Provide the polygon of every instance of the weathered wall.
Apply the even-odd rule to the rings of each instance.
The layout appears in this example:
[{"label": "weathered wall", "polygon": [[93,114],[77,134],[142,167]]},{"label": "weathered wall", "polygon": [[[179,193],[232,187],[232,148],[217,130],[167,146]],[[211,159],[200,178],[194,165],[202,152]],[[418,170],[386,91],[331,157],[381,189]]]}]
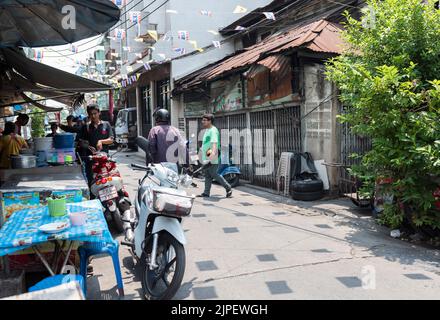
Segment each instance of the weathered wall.
[{"label": "weathered wall", "polygon": [[[302,144],[304,152],[310,152],[315,160],[324,160],[328,163],[333,163],[338,162],[339,147],[336,126],[336,116],[338,112],[338,102],[333,84],[325,79],[324,71],[325,71],[324,65],[320,64],[307,64],[304,66],[303,79],[303,102],[301,107],[302,121]],[[329,174],[330,184],[334,187],[337,183],[337,173],[334,169],[330,169]]]}]

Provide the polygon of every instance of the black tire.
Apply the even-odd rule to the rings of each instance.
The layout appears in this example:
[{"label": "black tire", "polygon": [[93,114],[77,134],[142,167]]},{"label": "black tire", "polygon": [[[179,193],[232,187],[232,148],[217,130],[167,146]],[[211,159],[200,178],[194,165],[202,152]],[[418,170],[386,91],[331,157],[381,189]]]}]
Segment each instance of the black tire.
[{"label": "black tire", "polygon": [[124,231],[124,227],[122,219],[122,217],[118,208],[116,208],[116,211],[112,213],[112,217],[114,226],[116,230],[119,234],[122,234]]},{"label": "black tire", "polygon": [[295,191],[291,193],[294,200],[305,201],[314,201],[322,199],[324,195],[323,192],[324,191],[306,192],[297,192]]},{"label": "black tire", "polygon": [[232,188],[239,186],[240,178],[238,174],[226,174],[224,177],[226,181],[230,184]]},{"label": "black tire", "polygon": [[[183,245],[179,243],[176,239],[167,232],[162,232],[159,236],[159,241],[157,254],[159,258],[160,255],[165,248],[173,247],[175,252],[175,257],[171,260],[175,262],[175,267],[174,274],[171,281],[166,287],[165,291],[158,293],[153,292],[154,288],[152,288],[152,278],[157,275],[157,270],[150,270],[147,263],[147,259],[146,250],[150,255],[152,245],[153,237],[150,237],[150,241],[147,243],[144,251],[141,257],[142,283],[144,298],[148,300],[170,300],[174,297],[181,285],[184,276],[186,259]],[[161,283],[164,284],[163,277],[161,275]],[[159,259],[158,259],[156,263],[160,263]]]},{"label": "black tire", "polygon": [[296,180],[292,181],[291,186],[291,190],[296,192],[305,193],[323,191],[324,186],[322,180],[318,179],[319,180]]}]

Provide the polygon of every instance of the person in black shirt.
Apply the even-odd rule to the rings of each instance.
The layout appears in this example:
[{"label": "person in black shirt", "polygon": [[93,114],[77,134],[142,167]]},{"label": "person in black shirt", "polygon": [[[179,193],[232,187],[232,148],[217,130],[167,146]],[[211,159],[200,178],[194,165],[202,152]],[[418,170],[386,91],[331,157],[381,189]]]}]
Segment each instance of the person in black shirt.
[{"label": "person in black shirt", "polygon": [[[78,134],[80,149],[80,155],[85,158],[86,170],[87,178],[90,186],[93,180],[92,163],[86,156],[93,154],[95,152],[109,152],[109,146],[114,142],[113,131],[109,122],[101,121],[100,116],[100,111],[98,105],[89,105],[87,108],[87,112],[91,123],[82,126]],[[81,140],[88,142],[89,150],[85,150],[80,146],[82,145]]]},{"label": "person in black shirt", "polygon": [[87,107],[87,112],[90,119],[90,123],[82,126],[79,133],[79,139],[88,141],[90,146],[98,152],[109,152],[109,146],[112,145],[114,140],[112,127],[109,122],[101,121],[100,116],[100,111],[98,105],[91,105]]}]

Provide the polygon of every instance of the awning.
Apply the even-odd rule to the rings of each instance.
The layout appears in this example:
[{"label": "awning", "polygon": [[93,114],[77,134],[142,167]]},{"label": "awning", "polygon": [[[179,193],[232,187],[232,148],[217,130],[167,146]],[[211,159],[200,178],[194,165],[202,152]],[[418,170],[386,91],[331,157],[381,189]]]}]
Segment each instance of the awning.
[{"label": "awning", "polygon": [[12,49],[0,49],[0,107],[17,101],[23,101],[22,93],[26,92],[30,92],[62,103],[73,107],[79,104],[83,101],[83,93],[112,90],[112,87],[98,82],[83,78],[29,59],[19,51]]},{"label": "awning", "polygon": [[111,0],[0,0],[0,47],[38,47],[62,45],[76,42],[80,40],[105,33],[120,20],[120,10]]}]

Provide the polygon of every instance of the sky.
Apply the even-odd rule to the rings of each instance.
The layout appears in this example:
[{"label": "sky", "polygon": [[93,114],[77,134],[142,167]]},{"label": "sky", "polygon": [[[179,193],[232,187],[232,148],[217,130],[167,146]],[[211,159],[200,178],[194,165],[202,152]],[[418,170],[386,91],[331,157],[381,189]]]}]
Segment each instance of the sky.
[{"label": "sky", "polygon": [[[74,73],[76,72],[79,66],[76,62],[86,62],[87,58],[93,55],[97,45],[101,42],[102,36],[94,37],[90,38],[79,41],[73,44],[74,46],[78,46],[80,51],[86,50],[85,51],[74,54],[71,51],[71,45],[66,45],[43,48],[44,53],[42,63],[46,64],[53,67],[60,69],[67,72]],[[91,48],[88,50],[84,49]]]}]

